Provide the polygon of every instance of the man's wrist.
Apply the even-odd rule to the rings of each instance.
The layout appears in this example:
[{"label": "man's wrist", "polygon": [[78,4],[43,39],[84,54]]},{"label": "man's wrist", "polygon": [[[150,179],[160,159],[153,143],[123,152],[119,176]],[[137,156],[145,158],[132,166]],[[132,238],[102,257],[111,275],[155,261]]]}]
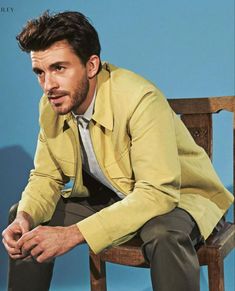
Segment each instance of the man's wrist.
[{"label": "man's wrist", "polygon": [[23,220],[27,221],[28,225],[29,225],[29,229],[32,229],[34,225],[34,222],[32,217],[31,216],[31,215],[24,211],[19,211],[18,213],[17,211],[16,219],[19,220]]},{"label": "man's wrist", "polygon": [[86,241],[85,240],[85,239],[79,229],[76,224],[69,226],[69,228],[74,239],[76,244],[80,244]]}]

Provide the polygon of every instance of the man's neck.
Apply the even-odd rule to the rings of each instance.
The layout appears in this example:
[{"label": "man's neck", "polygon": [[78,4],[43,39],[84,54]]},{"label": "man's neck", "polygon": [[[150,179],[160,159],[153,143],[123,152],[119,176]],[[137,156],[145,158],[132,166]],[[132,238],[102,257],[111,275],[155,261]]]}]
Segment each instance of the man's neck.
[{"label": "man's neck", "polygon": [[86,99],[84,101],[74,113],[78,115],[82,115],[84,114],[91,103],[93,99],[95,93],[97,81],[97,77],[95,77],[89,80],[89,90]]}]

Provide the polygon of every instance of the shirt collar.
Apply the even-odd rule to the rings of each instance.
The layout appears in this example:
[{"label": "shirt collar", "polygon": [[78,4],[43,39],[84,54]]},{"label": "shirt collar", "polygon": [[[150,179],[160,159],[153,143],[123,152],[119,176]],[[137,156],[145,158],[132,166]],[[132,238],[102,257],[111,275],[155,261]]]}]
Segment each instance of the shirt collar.
[{"label": "shirt collar", "polygon": [[72,113],[73,117],[78,120],[82,119],[82,120],[87,122],[88,124],[91,119],[93,114],[95,104],[96,90],[95,90],[92,100],[89,106],[83,115],[78,115],[73,112]]}]

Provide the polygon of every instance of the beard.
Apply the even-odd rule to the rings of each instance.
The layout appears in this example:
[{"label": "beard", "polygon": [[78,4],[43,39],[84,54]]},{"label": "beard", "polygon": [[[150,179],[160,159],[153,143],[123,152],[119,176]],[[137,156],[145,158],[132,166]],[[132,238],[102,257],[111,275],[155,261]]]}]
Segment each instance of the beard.
[{"label": "beard", "polygon": [[70,92],[65,90],[51,90],[47,95],[51,105],[54,111],[60,115],[64,115],[67,114],[72,111],[76,113],[81,105],[82,104],[83,104],[87,97],[89,90],[89,81],[85,75],[82,80],[79,81],[73,93]]}]

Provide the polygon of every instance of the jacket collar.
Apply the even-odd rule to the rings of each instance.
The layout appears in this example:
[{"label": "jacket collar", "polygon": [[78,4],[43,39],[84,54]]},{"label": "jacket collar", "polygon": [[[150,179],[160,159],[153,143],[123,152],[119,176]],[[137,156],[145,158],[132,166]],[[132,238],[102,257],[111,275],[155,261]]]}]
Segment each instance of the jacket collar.
[{"label": "jacket collar", "polygon": [[[98,75],[97,80],[97,93],[95,103],[94,112],[92,118],[95,121],[104,127],[111,131],[113,130],[113,113],[110,98],[111,92],[110,77],[110,68],[108,64],[104,63],[101,71]],[[66,120],[67,124],[73,118],[71,113],[69,113],[64,116],[64,123]]]},{"label": "jacket collar", "polygon": [[97,94],[96,99],[94,113],[92,117],[95,121],[104,127],[112,131],[113,127],[113,113],[110,100],[111,96],[111,86],[110,82],[111,80],[110,76],[110,72],[108,64],[104,63],[102,71],[98,74]]}]

